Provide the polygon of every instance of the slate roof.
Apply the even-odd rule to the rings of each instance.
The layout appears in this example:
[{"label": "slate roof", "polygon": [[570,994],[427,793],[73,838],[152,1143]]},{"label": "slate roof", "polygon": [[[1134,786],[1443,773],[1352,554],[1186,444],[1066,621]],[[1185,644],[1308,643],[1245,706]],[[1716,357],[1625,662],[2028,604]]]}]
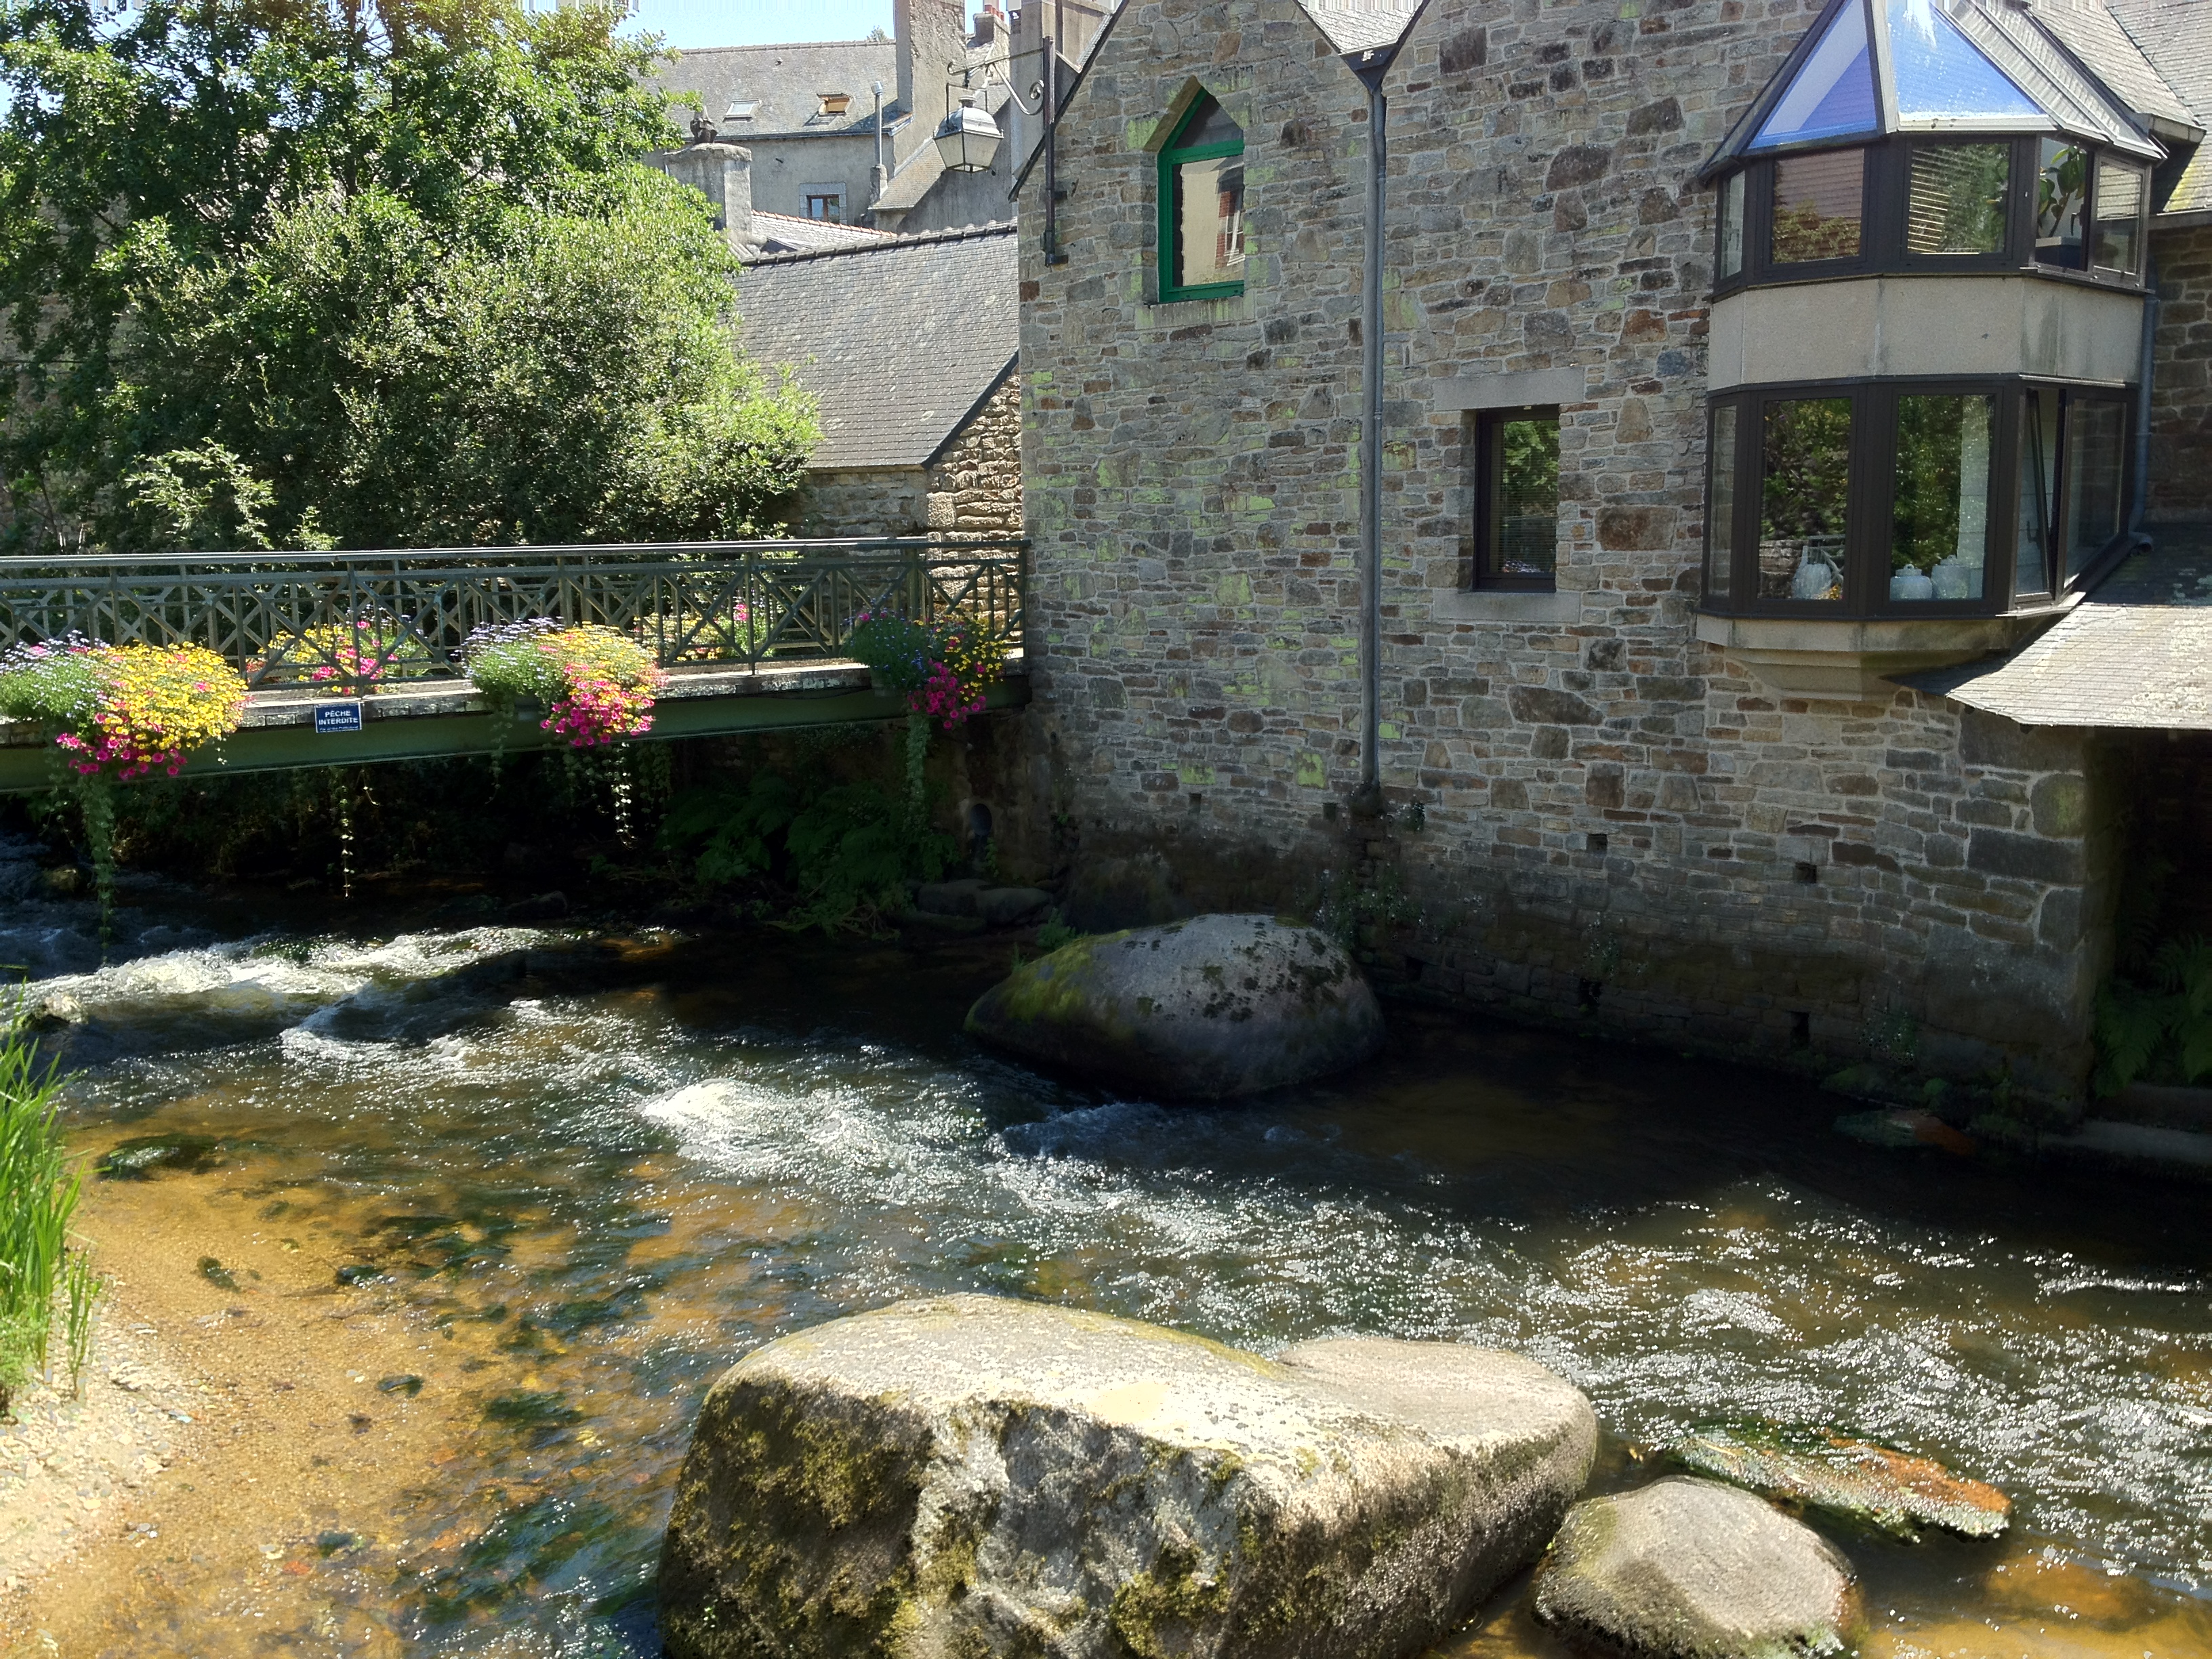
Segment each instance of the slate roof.
[{"label": "slate roof", "polygon": [[[2161,76],[2192,112],[2197,126],[2212,130],[2212,6],[2204,0],[2107,0],[2112,10]],[[2212,210],[2212,142],[2199,145],[2158,208],[2161,215]]]},{"label": "slate roof", "polygon": [[1300,0],[1301,6],[1340,53],[1348,55],[1396,43],[1419,8],[1420,0]]},{"label": "slate roof", "polygon": [[[667,64],[649,82],[662,92],[699,94],[706,118],[716,125],[724,141],[742,144],[750,139],[798,134],[872,135],[875,125],[871,82],[881,80],[886,88],[886,127],[893,125],[897,81],[895,44],[887,40],[702,48],[666,54]],[[843,117],[818,117],[818,94],[842,91],[853,100]],[[722,118],[733,101],[751,101],[758,105],[750,121],[726,122]]]},{"label": "slate roof", "polygon": [[2153,65],[2104,0],[2042,0],[2033,15],[2139,116],[2161,118],[2188,127],[2203,128],[2194,112]]},{"label": "slate roof", "polygon": [[896,239],[894,233],[863,226],[755,210],[751,216],[754,233],[763,240],[765,254],[821,251],[878,244]]},{"label": "slate roof", "polygon": [[2023,725],[2212,730],[2212,526],[2157,531],[2153,550],[2130,558],[2060,622],[2008,657],[1905,678],[1904,683]]},{"label": "slate roof", "polygon": [[1018,343],[1017,228],[1005,225],[894,238],[835,250],[768,257],[748,265],[738,284],[741,343],[748,357],[789,368],[818,401],[823,438],[811,464],[817,469],[921,466],[929,461],[1013,367]]}]

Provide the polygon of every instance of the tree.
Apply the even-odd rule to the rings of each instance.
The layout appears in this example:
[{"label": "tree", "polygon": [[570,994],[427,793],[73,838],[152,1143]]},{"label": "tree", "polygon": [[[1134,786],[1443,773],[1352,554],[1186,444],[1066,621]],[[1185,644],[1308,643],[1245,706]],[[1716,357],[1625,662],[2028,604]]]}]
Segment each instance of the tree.
[{"label": "tree", "polygon": [[20,548],[414,544],[724,537],[758,532],[795,486],[817,429],[804,397],[734,356],[735,265],[702,199],[635,159],[677,140],[664,98],[640,83],[651,47],[617,34],[623,9],[596,0],[531,14],[509,0],[388,0],[374,12],[285,0],[158,0],[118,13],[101,0],[0,0],[0,308],[14,394],[0,437],[12,544]]}]

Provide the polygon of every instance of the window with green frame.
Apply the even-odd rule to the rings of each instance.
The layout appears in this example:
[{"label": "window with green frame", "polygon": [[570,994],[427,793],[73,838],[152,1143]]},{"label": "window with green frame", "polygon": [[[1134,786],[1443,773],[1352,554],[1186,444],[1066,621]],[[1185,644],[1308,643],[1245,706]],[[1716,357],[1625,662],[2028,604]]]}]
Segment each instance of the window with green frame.
[{"label": "window with green frame", "polygon": [[1242,292],[1244,258],[1243,131],[1210,94],[1202,94],[1179,123],[1159,157],[1159,301],[1221,297]]}]

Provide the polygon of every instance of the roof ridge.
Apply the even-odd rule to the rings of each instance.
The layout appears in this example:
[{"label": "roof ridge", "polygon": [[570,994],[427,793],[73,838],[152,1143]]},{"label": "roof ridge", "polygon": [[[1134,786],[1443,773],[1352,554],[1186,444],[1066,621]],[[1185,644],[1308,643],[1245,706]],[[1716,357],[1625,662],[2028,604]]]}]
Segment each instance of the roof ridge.
[{"label": "roof ridge", "polygon": [[831,46],[890,46],[896,43],[891,40],[860,38],[816,41],[733,44],[726,46],[686,48],[664,47],[658,55],[665,57],[694,56],[711,52],[805,50]]},{"label": "roof ridge", "polygon": [[[846,246],[803,250],[757,256],[744,262],[749,267],[794,263],[849,255],[1014,234],[1018,227],[1015,221],[1000,221],[984,225],[907,234],[877,233],[884,237],[880,241],[854,243]],[[788,218],[793,216],[766,216]]]},{"label": "roof ridge", "polygon": [[766,210],[756,209],[751,211],[756,218],[769,218],[793,223],[816,225],[831,225],[842,233],[885,240],[898,240],[898,233],[836,221],[818,220],[804,216],[779,213]]}]

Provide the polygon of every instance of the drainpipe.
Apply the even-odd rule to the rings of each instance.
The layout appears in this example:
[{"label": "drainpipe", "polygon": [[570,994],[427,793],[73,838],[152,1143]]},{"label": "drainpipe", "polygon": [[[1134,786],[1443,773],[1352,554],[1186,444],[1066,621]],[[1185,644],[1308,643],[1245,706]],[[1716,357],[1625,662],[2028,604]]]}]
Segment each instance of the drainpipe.
[{"label": "drainpipe", "polygon": [[1060,97],[1058,82],[1058,35],[1043,39],[1043,86],[1042,100],[1043,114],[1045,222],[1042,237],[1043,262],[1049,266],[1066,264],[1069,257],[1060,249],[1057,236],[1056,133]]},{"label": "drainpipe", "polygon": [[873,188],[871,208],[879,203],[887,186],[888,173],[884,158],[884,85],[879,78],[872,82],[874,106],[874,130],[876,160],[873,175]]},{"label": "drainpipe", "polygon": [[1381,83],[1388,58],[1377,63],[1370,52],[1358,69],[1369,90],[1370,168],[1367,186],[1362,333],[1362,413],[1360,466],[1361,608],[1359,636],[1362,674],[1360,784],[1351,805],[1355,814],[1381,815],[1382,794],[1379,775],[1380,680],[1380,605],[1382,582],[1382,429],[1384,317],[1382,290],[1387,103]]},{"label": "drainpipe", "polygon": [[2156,287],[2155,258],[2147,245],[2145,251],[2145,296],[2141,333],[2136,438],[2132,471],[2132,502],[2129,526],[2130,532],[2139,536],[2148,504],[2153,375],[2159,301]]}]

